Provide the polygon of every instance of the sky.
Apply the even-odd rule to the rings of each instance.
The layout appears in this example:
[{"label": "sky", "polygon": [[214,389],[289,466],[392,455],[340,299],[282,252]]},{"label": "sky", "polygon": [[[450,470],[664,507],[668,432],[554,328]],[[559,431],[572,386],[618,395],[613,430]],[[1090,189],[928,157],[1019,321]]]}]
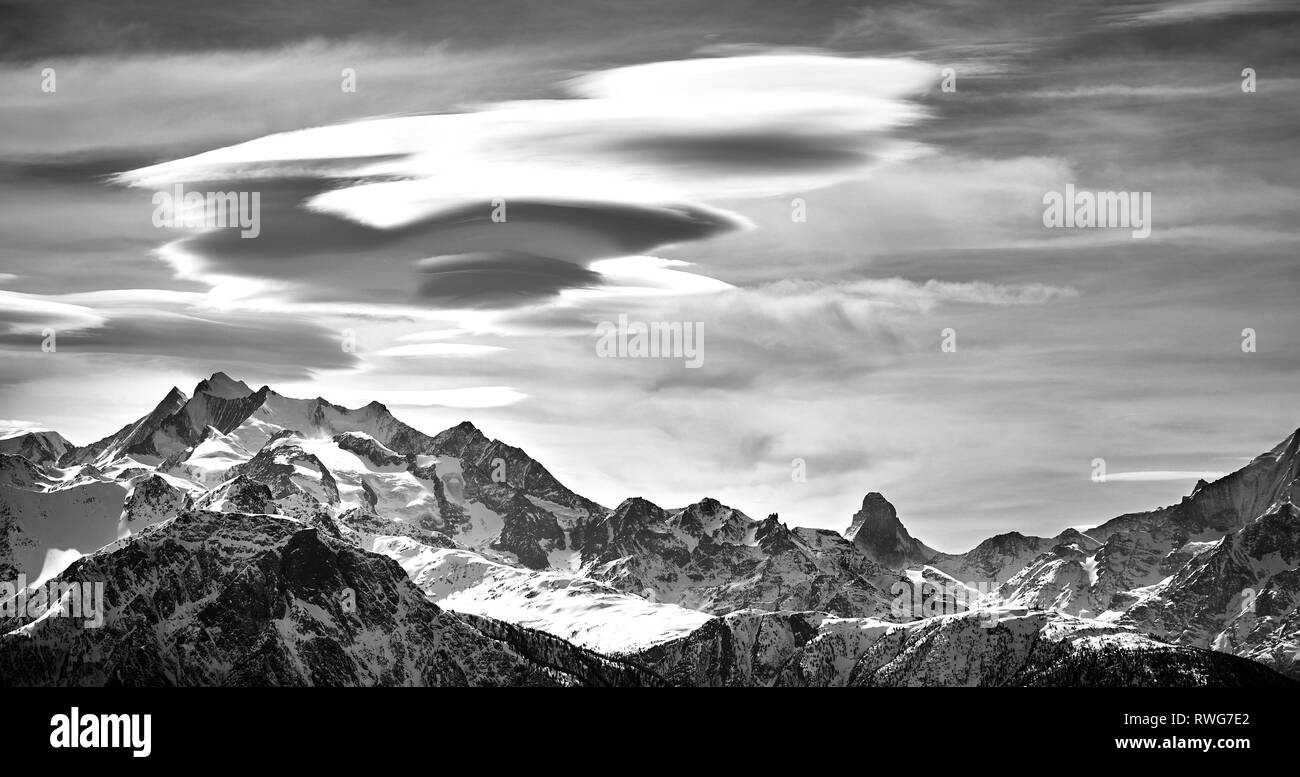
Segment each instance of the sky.
[{"label": "sky", "polygon": [[[1197,481],[1236,469],[1300,427],[1296,406],[1300,169],[1293,147],[1300,125],[1300,5],[1262,0],[1160,2],[627,0],[207,3],[0,1],[0,433],[48,427],[83,445],[148,412],[174,384],[186,391],[215,370],[283,393],[357,406],[376,400],[429,434],[466,420],[537,458],[570,488],[609,507],[635,495],[672,508],[712,496],[757,518],[776,512],[789,524],[844,530],[868,491],[884,493],[914,536],[953,553],[1001,531],[1046,535],[1179,500]],[[1124,228],[1046,226],[1046,196],[1066,189],[1150,196],[1149,236]],[[157,194],[181,191],[257,193],[258,236],[233,229],[156,225]],[[619,321],[693,332],[699,358],[610,356],[599,333]]]}]

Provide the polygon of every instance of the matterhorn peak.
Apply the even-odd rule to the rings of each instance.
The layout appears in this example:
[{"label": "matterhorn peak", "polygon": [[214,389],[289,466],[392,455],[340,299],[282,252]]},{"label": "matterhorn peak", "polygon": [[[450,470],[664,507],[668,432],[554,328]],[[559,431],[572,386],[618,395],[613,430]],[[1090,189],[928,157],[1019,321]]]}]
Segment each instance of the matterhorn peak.
[{"label": "matterhorn peak", "polygon": [[895,507],[878,492],[869,492],[863,499],[860,511],[854,515],[850,526],[845,536],[852,541],[865,527],[869,530],[876,530],[880,528],[891,528],[895,525],[901,528]]},{"label": "matterhorn peak", "polygon": [[912,537],[898,518],[896,508],[878,492],[870,492],[863,498],[862,507],[854,516],[849,528],[845,535],[863,554],[885,566],[897,569],[904,568],[911,564],[926,563],[938,553]]}]

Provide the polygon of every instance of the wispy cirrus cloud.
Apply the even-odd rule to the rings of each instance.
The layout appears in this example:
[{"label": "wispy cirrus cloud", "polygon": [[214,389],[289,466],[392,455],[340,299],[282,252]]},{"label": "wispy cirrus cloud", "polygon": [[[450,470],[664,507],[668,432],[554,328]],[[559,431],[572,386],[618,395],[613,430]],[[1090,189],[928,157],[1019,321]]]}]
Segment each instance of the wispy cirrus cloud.
[{"label": "wispy cirrus cloud", "polygon": [[1273,13],[1283,11],[1294,10],[1294,6],[1281,0],[1179,0],[1175,2],[1146,2],[1132,3],[1116,9],[1111,17],[1116,23],[1138,25],[1174,25],[1187,22],[1209,20],[1244,15]]},{"label": "wispy cirrus cloud", "polygon": [[1148,471],[1141,471],[1106,473],[1105,482],[1149,482],[1201,480],[1212,482],[1227,475],[1227,472],[1217,471],[1185,471],[1163,470],[1152,470]]},{"label": "wispy cirrus cloud", "polygon": [[[0,291],[0,349],[40,357],[47,340],[54,349],[44,358],[55,359],[58,354],[102,354],[135,355],[186,360],[201,364],[228,363],[275,365],[278,374],[306,374],[315,369],[341,369],[353,366],[357,358],[340,347],[339,331],[319,322],[291,316],[260,313],[219,311],[208,305],[204,293],[141,289],[46,295]],[[35,363],[14,358],[9,367],[17,372],[40,369]]]}]

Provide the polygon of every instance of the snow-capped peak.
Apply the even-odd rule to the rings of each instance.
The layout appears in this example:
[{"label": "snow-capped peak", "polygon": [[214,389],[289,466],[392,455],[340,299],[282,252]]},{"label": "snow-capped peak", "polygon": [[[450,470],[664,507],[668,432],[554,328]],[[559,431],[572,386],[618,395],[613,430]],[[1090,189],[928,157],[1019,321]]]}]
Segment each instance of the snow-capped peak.
[{"label": "snow-capped peak", "polygon": [[75,447],[58,432],[47,430],[17,430],[0,437],[0,453],[20,455],[37,464],[55,464],[71,449]]},{"label": "snow-capped peak", "polygon": [[224,399],[239,399],[250,395],[255,392],[246,383],[232,378],[225,373],[219,371],[198,383],[195,388],[194,394],[205,394]]}]

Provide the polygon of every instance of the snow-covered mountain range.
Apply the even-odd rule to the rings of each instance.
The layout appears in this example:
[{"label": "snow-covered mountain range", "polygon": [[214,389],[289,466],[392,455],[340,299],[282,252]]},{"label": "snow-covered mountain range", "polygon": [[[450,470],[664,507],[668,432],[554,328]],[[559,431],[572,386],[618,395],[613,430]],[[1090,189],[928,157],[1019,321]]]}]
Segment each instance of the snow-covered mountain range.
[{"label": "snow-covered mountain range", "polygon": [[78,447],[54,432],[26,432],[0,440],[0,581],[105,583],[104,626],[96,629],[59,615],[70,603],[56,600],[37,613],[0,610],[0,684],[595,684],[599,685],[1288,684],[1300,676],[1300,445],[1296,433],[1234,474],[1198,486],[1178,505],[1113,518],[1084,533],[1070,528],[1051,538],[1001,533],[963,554],[940,554],[912,536],[882,494],[868,493],[844,532],[786,526],[775,514],[759,520],[709,498],[672,510],[635,497],[609,509],[569,490],[523,450],[489,438],[468,422],[430,436],[403,423],[378,402],[350,410],[322,399],[293,399],[216,372],[187,395],[174,387],[151,412],[102,440]]}]

